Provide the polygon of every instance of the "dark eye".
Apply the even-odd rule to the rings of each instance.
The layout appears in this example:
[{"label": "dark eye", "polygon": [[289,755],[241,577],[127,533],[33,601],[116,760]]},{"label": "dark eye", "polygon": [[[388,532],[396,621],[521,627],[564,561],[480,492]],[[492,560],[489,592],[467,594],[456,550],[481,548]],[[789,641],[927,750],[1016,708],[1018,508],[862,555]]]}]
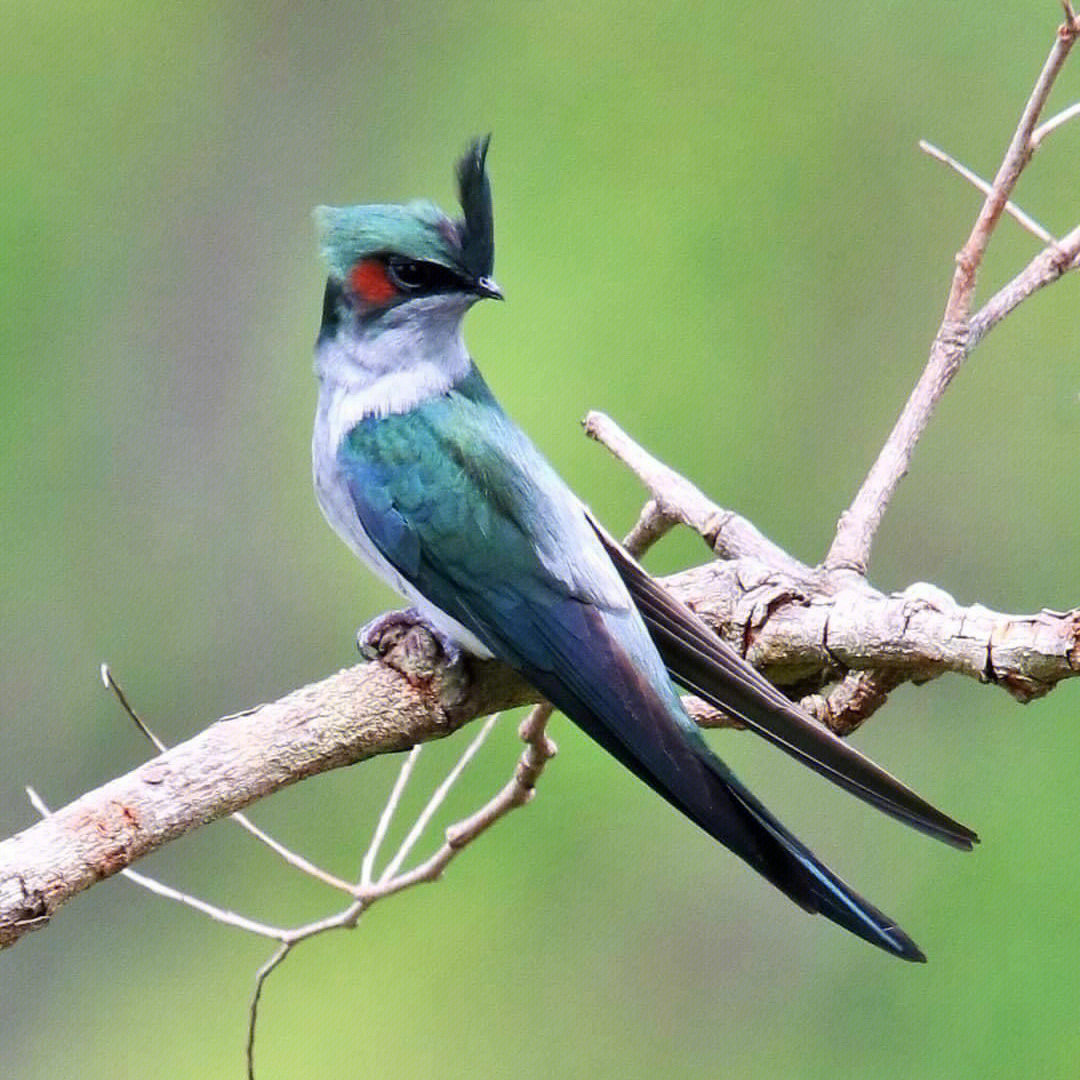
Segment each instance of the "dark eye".
[{"label": "dark eye", "polygon": [[388,275],[393,283],[401,290],[414,291],[431,284],[430,265],[423,262],[394,257],[390,259],[387,264]]}]

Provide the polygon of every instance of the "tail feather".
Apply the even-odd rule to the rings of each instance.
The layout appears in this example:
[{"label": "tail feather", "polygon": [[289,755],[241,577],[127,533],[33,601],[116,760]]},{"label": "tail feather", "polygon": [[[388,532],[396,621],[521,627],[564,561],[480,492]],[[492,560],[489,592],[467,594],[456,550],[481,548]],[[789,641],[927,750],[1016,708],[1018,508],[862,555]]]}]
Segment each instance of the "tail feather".
[{"label": "tail feather", "polygon": [[[927,958],[911,938],[891,919],[853,890],[827,867],[779,822],[769,812],[716,758],[725,775],[718,777],[746,814],[769,837],[782,854],[783,880],[768,877],[794,900],[809,910],[821,914],[862,939],[908,961],[925,962]],[[786,882],[797,882],[796,891],[787,887]]]},{"label": "tail feather", "polygon": [[673,678],[688,690],[744,722],[752,730],[841,787],[902,822],[962,850],[970,850],[979,837],[970,829],[943,813],[838,736],[811,719],[722,641],[697,615],[671,595],[594,523],[608,552],[627,585]]},{"label": "tail feather", "polygon": [[[920,961],[926,959],[916,945],[894,922],[852,890],[768,812],[711,751],[669,687],[658,688],[644,676],[605,627],[602,613],[585,605],[573,605],[586,624],[576,640],[590,643],[577,653],[575,665],[564,668],[557,674],[534,667],[524,674],[557,707],[657,793],[754,868],[805,910],[823,915],[863,939],[905,960]],[[573,625],[569,617],[563,624],[564,631]]]}]

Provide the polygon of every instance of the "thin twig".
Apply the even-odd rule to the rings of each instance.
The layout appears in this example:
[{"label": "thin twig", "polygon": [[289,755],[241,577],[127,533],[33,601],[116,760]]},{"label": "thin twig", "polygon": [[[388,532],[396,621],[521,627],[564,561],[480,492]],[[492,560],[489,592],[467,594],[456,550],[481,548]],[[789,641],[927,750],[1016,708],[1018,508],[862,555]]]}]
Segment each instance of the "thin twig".
[{"label": "thin twig", "polygon": [[281,941],[288,933],[285,929],[255,920],[210,903],[192,895],[184,892],[130,868],[126,868],[119,873],[130,881],[155,894],[182,904],[199,912],[222,924],[270,939]]},{"label": "thin twig", "polygon": [[[985,195],[989,195],[993,192],[990,184],[950,155],[925,139],[919,139],[918,146],[923,152],[951,168]],[[1056,244],[1056,239],[1048,230],[1009,199],[1005,204],[1005,211],[1011,216],[1024,228],[1044,244]]]},{"label": "thin twig", "polygon": [[1050,134],[1065,123],[1077,116],[1080,116],[1080,102],[1076,102],[1058,113],[1035,129],[1031,138],[1031,148],[1033,153]]},{"label": "thin twig", "polygon": [[[392,862],[376,883],[363,884],[357,888],[354,902],[337,914],[285,932],[282,946],[258,972],[250,1005],[246,1054],[249,1080],[254,1080],[254,1050],[258,1005],[266,978],[297,943],[330,930],[354,928],[359,919],[376,901],[418,884],[436,881],[460,851],[512,810],[530,801],[536,782],[546,763],[556,752],[555,745],[546,737],[546,723],[552,710],[548,704],[539,704],[532,709],[519,730],[526,745],[511,780],[481,808],[448,828],[445,841],[433,855],[410,871],[399,874],[395,871],[423,831],[415,826]],[[464,768],[479,749],[497,720],[497,714],[486,722],[480,734],[473,738],[447,777],[432,796],[417,822],[429,821]],[[387,804],[397,804],[409,774],[404,765]],[[384,810],[379,824],[388,823],[394,812]],[[367,869],[369,879],[373,871],[373,858]],[[374,844],[368,850],[378,850]]]},{"label": "thin twig", "polygon": [[293,947],[293,943],[283,943],[275,952],[257,971],[252,997],[249,1008],[249,1017],[246,1050],[247,1075],[249,1080],[255,1080],[254,1053],[258,1008],[264,984],[267,978],[287,956]]},{"label": "thin twig", "polygon": [[[350,894],[353,890],[353,884],[327,871],[290,849],[259,827],[241,811],[235,811],[228,817],[292,867],[324,884]],[[168,750],[166,745],[149,727],[137,713],[106,662],[100,665],[100,673],[104,686],[114,695],[124,711],[137,728],[161,754]]]},{"label": "thin twig", "polygon": [[115,679],[108,664],[103,662],[100,666],[100,675],[105,688],[113,694],[128,717],[148,741],[162,754],[168,748],[148,727],[134,709],[122,688]]},{"label": "thin twig", "polygon": [[1080,32],[1080,25],[1070,7],[1065,5],[1066,22],[1058,29],[1046,60],[1033,88],[992,185],[991,191],[981,209],[968,240],[957,257],[957,268],[946,309],[944,322],[956,324],[967,319],[977,272],[1003,209],[1032,153],[1031,144],[1033,132],[1055,82]]},{"label": "thin twig", "polygon": [[360,876],[360,884],[364,886],[370,885],[373,879],[374,865],[382,843],[422,748],[422,744],[417,744],[410,751],[402,763],[394,785],[378,821],[369,846],[363,857]]},{"label": "thin twig", "polygon": [[352,883],[318,866],[300,854],[288,848],[253,822],[243,812],[237,811],[230,815],[230,819],[243,828],[252,836],[277,855],[290,866],[320,882],[343,892],[352,893]]},{"label": "thin twig", "polygon": [[478,752],[499,719],[499,714],[494,714],[486,720],[441,784],[437,788],[421,812],[393,858],[379,877],[380,884],[394,877],[423,833],[432,818],[444,801],[450,790],[465,768]]},{"label": "thin twig", "polygon": [[998,221],[1031,154],[1033,133],[1048,96],[1080,32],[1080,24],[1070,7],[1066,7],[1066,23],[1060,27],[968,238],[958,255],[942,322],[930,351],[928,362],[893,429],[848,509],[840,517],[833,542],[823,563],[826,571],[865,574],[875,533],[901,478],[907,473],[915,446],[940,400],[972,348],[969,320],[977,274]]}]

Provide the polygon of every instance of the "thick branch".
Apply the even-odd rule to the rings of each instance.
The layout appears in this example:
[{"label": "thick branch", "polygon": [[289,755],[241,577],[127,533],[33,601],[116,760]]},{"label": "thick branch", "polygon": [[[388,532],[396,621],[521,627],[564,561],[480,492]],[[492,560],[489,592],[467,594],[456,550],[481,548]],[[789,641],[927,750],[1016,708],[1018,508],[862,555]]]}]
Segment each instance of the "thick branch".
[{"label": "thick branch", "polygon": [[920,582],[899,593],[885,594],[855,582],[849,589],[823,589],[817,580],[788,576],[762,564],[742,560],[728,563],[713,562],[667,578],[663,582],[777,684],[799,693],[854,671],[874,671],[902,681],[922,682],[948,672],[999,685],[1022,703],[1044,695],[1063,680],[1080,674],[1080,610],[1016,615],[993,611],[980,605],[961,606],[941,589]]},{"label": "thick branch", "polygon": [[[535,699],[535,694],[506,668],[494,663],[476,664],[467,672],[446,665],[431,638],[414,628],[392,647],[385,661],[358,665],[238,716],[227,718],[129,773],[84,796],[0,845],[0,946],[41,925],[69,898],[191,829],[225,815],[309,775],[447,735],[472,718]],[[708,564],[665,578],[665,584],[782,686],[803,694],[852,671],[872,671],[874,677],[842,684],[835,697],[804,702],[823,720],[846,732],[899,681],[924,681],[948,670],[998,684],[1022,702],[1043,695],[1061,680],[1080,673],[1080,612],[1003,615],[978,606],[963,609],[938,589],[922,585],[888,597],[857,581],[843,590],[814,572],[789,573],[790,556],[779,569],[750,557]],[[695,708],[696,719],[710,727],[728,722],[722,715]]]},{"label": "thick branch", "polygon": [[230,813],[310,775],[448,735],[471,718],[538,699],[533,691],[508,669],[495,663],[475,664],[469,672],[446,666],[431,638],[421,630],[411,630],[393,646],[385,662],[363,663],[293,692],[279,700],[223,720],[136,769],[87,794],[0,845],[0,947],[12,944],[25,932],[44,925],[61,904],[80,891],[113,874],[185,832]]}]

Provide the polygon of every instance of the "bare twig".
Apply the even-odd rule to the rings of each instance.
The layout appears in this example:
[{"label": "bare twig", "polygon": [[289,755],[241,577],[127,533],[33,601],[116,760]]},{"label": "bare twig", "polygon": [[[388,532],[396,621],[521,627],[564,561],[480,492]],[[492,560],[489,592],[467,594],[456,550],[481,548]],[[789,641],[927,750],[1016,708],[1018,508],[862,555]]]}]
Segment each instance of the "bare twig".
[{"label": "bare twig", "polygon": [[1076,102],[1058,113],[1035,129],[1031,138],[1031,147],[1033,152],[1040,147],[1043,141],[1054,131],[1068,121],[1080,115],[1080,102]]},{"label": "bare twig", "polygon": [[[239,810],[228,817],[277,855],[290,866],[325,884],[346,892],[352,892],[351,883],[323,869],[287,847],[258,826]],[[105,686],[116,698],[126,714],[141,732],[161,754],[168,750],[166,745],[145,723],[133,707],[122,688],[116,680],[108,664],[102,663],[99,670]],[[249,714],[252,710],[246,710],[244,714]]]},{"label": "bare twig", "polygon": [[1080,31],[1080,22],[1067,6],[1065,23],[1060,27],[966,243],[959,252],[942,323],[931,348],[928,363],[878,457],[848,509],[840,517],[833,542],[823,564],[828,571],[865,574],[873,539],[888,503],[909,466],[913,450],[940,399],[972,348],[969,320],[977,274],[993,232],[1023,170],[1033,153],[1032,138],[1040,113]]},{"label": "bare twig", "polygon": [[905,681],[902,674],[894,670],[868,670],[849,672],[829,693],[809,695],[800,701],[800,705],[818,720],[837,734],[843,736],[849,735],[886,703],[889,693]]},{"label": "bare twig", "polygon": [[624,540],[623,545],[631,555],[639,559],[679,522],[664,512],[657,500],[651,498],[645,504],[634,527]]},{"label": "bare twig", "polygon": [[115,679],[108,664],[102,662],[99,671],[104,687],[114,695],[123,710],[139,731],[155,748],[159,753],[165,751],[167,747],[144,723],[131,704],[122,688]]},{"label": "bare twig", "polygon": [[380,816],[370,844],[362,860],[360,883],[363,887],[372,884],[375,861],[380,848],[422,748],[422,744],[416,744],[403,761],[390,795]]},{"label": "bare twig", "polygon": [[[980,177],[957,160],[925,139],[919,139],[918,146],[923,152],[951,168],[985,195],[992,195],[992,185]],[[1052,244],[1056,242],[1052,234],[1014,203],[1010,200],[1005,203],[1005,211],[1011,216],[1025,229],[1045,244]]]},{"label": "bare twig", "polygon": [[394,856],[379,877],[379,882],[383,883],[394,878],[432,818],[444,801],[455,782],[486,740],[499,718],[499,714],[494,714],[486,720],[441,784],[437,788],[419,815]]},{"label": "bare twig", "polygon": [[599,442],[636,474],[650,492],[655,510],[646,509],[630,537],[636,545],[660,527],[649,522],[663,520],[684,524],[700,535],[720,559],[750,557],[797,572],[803,572],[808,569],[763,535],[753,524],[732,511],[721,509],[690,482],[647,452],[624,432],[615,421],[602,412],[592,411],[586,416],[583,427],[587,435]]},{"label": "bare twig", "polygon": [[1024,168],[1032,155],[1031,141],[1034,130],[1054,84],[1080,32],[1080,26],[1070,9],[1066,9],[1066,21],[1058,30],[1045,63],[1036,81],[992,185],[967,242],[957,257],[957,268],[945,313],[945,323],[961,323],[969,312],[977,272],[998,221]]},{"label": "bare twig", "polygon": [[248,1080],[255,1080],[255,1065],[254,1061],[255,1041],[259,1004],[266,979],[286,958],[295,944],[285,941],[257,971],[248,1013],[248,1026],[246,1046],[246,1059]]}]

